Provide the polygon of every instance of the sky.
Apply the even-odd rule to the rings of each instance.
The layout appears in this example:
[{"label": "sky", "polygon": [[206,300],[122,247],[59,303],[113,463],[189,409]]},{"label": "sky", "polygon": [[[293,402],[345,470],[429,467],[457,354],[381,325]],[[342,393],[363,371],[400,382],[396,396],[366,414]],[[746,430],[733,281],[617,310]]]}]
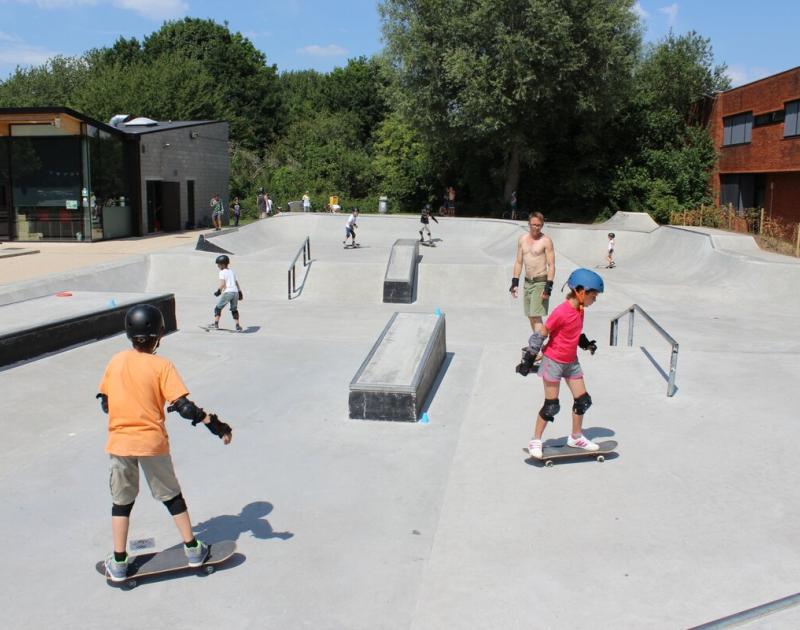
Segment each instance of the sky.
[{"label": "sky", "polygon": [[[379,52],[383,46],[377,0],[142,0],[0,0],[0,80],[7,78],[17,66],[37,66],[56,55],[77,56],[90,49],[111,46],[120,37],[141,39],[160,28],[164,21],[186,17],[210,18],[247,37],[279,71],[309,69],[325,72],[346,64],[347,59]],[[800,0],[686,0],[670,3],[663,0],[638,0],[632,8],[643,23],[646,42],[657,42],[671,31],[679,35],[693,30],[710,39],[717,64],[726,64],[733,87],[800,65],[800,39],[797,35],[797,25],[800,20]]]}]

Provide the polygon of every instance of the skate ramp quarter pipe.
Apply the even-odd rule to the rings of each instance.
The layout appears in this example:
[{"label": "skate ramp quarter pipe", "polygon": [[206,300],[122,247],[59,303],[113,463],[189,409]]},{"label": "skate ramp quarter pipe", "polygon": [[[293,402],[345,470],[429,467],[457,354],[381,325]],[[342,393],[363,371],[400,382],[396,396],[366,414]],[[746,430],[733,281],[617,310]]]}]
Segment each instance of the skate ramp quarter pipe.
[{"label": "skate ramp quarter pipe", "polygon": [[[125,314],[132,305],[144,303],[151,304],[159,308],[164,316],[166,333],[177,330],[174,294],[115,293],[76,291],[25,300],[0,307],[0,367],[35,358],[47,353],[56,352],[75,345],[104,338],[123,332]],[[26,322],[20,327],[19,322]]]},{"label": "skate ramp quarter pipe", "polygon": [[420,411],[445,358],[446,350],[445,316],[423,313],[403,313],[395,312],[350,383],[349,398],[349,418],[414,422],[419,419]]},{"label": "skate ramp quarter pipe", "polygon": [[414,296],[414,286],[417,273],[418,253],[419,242],[415,239],[398,239],[392,247],[384,280],[383,302],[388,303],[412,303]]}]

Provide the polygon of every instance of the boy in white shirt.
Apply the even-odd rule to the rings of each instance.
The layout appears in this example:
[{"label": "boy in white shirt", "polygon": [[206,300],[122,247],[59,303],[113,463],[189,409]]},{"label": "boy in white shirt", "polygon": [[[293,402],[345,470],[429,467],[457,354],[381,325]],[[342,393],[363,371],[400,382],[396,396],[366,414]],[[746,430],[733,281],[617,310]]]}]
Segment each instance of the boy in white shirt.
[{"label": "boy in white shirt", "polygon": [[237,332],[241,332],[242,328],[239,321],[238,301],[243,299],[243,294],[235,274],[232,269],[229,269],[230,260],[228,256],[223,254],[217,257],[215,261],[219,269],[219,287],[213,294],[219,297],[218,302],[214,309],[214,320],[210,326],[218,329],[220,316],[223,308],[229,303],[232,316],[235,322],[235,327]]},{"label": "boy in white shirt", "polygon": [[615,235],[612,231],[612,233],[608,233],[608,240],[607,268],[611,268],[615,267],[615,263],[613,260],[613,256],[615,245]]},{"label": "boy in white shirt", "polygon": [[355,228],[357,228],[357,220],[359,212],[358,208],[354,208],[346,223],[346,237],[343,243],[347,247],[347,239],[352,237],[352,246],[354,247],[357,245],[355,240],[356,238]]}]

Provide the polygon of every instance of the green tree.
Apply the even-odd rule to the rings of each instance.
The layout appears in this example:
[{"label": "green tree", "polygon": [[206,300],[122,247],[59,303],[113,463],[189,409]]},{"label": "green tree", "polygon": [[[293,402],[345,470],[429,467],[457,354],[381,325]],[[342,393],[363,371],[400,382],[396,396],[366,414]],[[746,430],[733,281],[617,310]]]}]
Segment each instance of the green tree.
[{"label": "green tree", "polygon": [[729,88],[724,65],[713,65],[713,51],[709,40],[692,31],[684,35],[670,34],[658,43],[647,47],[634,73],[634,90],[625,119],[629,146],[635,148],[616,172],[612,186],[611,203],[613,208],[648,211],[659,221],[669,220],[669,212],[711,201],[708,174],[717,158],[709,131],[694,113],[697,106],[717,92]]},{"label": "green tree", "polygon": [[[553,148],[570,149],[559,142],[565,128],[585,137],[606,129],[626,102],[628,84],[640,45],[640,31],[630,0],[384,0],[381,5],[387,49],[397,77],[395,88],[398,109],[437,144],[451,148],[451,159],[462,159],[477,150],[496,168],[480,170],[497,174],[499,181],[490,182],[506,201],[519,186],[522,168],[532,172],[549,161]],[[552,181],[569,177],[572,160],[566,157]],[[602,135],[587,147],[606,147]]]},{"label": "green tree", "polygon": [[84,84],[91,71],[90,63],[83,57],[73,57],[55,56],[42,65],[31,68],[23,68],[17,67],[15,71],[7,80],[0,82],[0,107],[44,107],[63,106],[74,107],[73,96]]}]

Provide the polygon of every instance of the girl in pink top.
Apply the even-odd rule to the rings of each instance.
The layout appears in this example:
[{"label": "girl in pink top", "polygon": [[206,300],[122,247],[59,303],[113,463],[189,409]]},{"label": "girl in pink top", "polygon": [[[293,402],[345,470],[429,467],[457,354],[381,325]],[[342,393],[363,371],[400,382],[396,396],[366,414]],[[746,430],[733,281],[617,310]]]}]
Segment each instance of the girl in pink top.
[{"label": "girl in pink top", "polygon": [[599,449],[598,445],[584,437],[582,433],[583,416],[592,404],[591,398],[586,390],[582,371],[577,358],[577,348],[589,350],[593,355],[597,348],[596,342],[587,338],[583,333],[584,309],[592,305],[604,288],[603,280],[598,274],[590,270],[581,268],[574,271],[566,281],[570,291],[565,301],[548,316],[542,335],[549,338],[538,372],[543,380],[545,402],[536,419],[534,438],[530,441],[528,449],[532,457],[542,459],[542,434],[548,422],[552,422],[560,409],[559,400],[560,380],[564,378],[574,398],[572,413],[572,431],[567,441],[568,446],[593,451]]}]

